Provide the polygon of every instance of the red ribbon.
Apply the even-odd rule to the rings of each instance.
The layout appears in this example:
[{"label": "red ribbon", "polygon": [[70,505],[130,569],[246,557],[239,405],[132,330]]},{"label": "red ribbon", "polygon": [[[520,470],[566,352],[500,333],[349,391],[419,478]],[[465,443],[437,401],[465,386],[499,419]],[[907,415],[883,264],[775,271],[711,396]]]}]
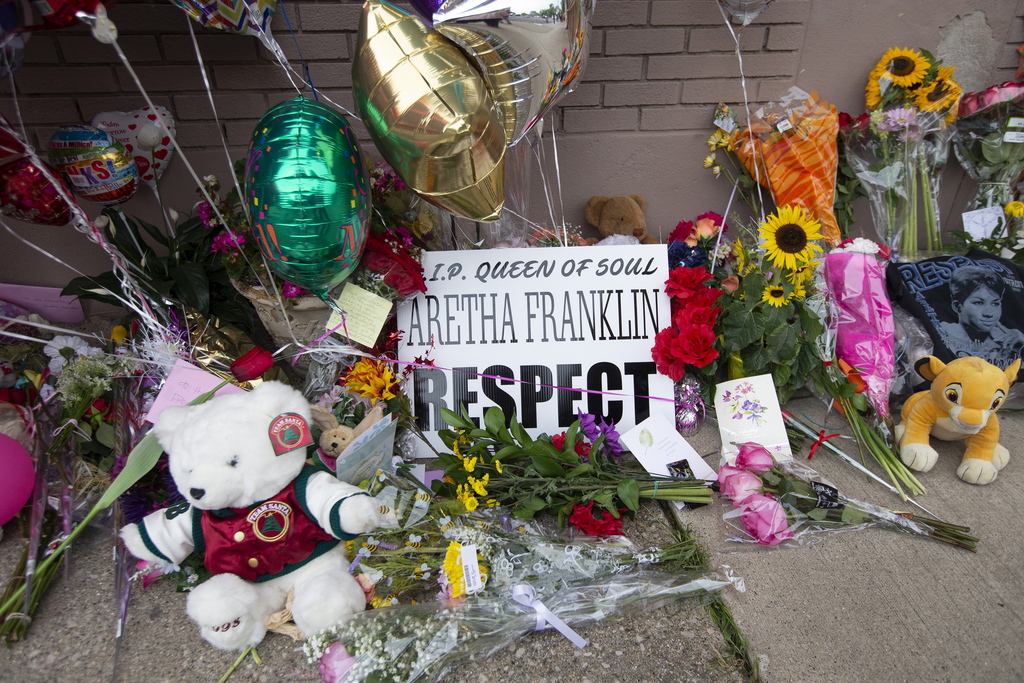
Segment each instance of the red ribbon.
[{"label": "red ribbon", "polygon": [[841,435],[837,433],[826,435],[823,428],[819,433],[817,441],[811,446],[807,459],[809,460],[815,455],[816,450],[827,440]]}]

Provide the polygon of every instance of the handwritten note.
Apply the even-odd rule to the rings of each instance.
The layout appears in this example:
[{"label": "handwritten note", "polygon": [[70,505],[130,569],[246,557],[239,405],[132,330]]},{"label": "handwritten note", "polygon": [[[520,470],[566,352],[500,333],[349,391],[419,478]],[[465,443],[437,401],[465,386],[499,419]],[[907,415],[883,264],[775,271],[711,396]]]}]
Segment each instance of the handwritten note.
[{"label": "handwritten note", "polygon": [[71,324],[85,322],[85,317],[81,302],[76,296],[61,296],[59,288],[29,286],[0,283],[0,299],[19,306],[32,313],[38,314],[50,322]]},{"label": "handwritten note", "polygon": [[[158,394],[146,418],[148,422],[155,423],[162,411],[168,407],[185,405],[204,393],[212,390],[220,384],[223,380],[219,377],[185,361],[179,359],[165,381],[163,387]],[[242,389],[232,384],[227,384],[216,392],[218,396],[228,393],[244,392]]]},{"label": "handwritten note", "polygon": [[[665,476],[676,476],[683,468],[695,478],[711,481],[717,479],[717,474],[676,430],[673,424],[663,415],[656,413],[619,437],[622,443],[650,474]],[[679,509],[686,508],[685,503],[675,503]]]},{"label": "handwritten note", "polygon": [[337,329],[352,341],[368,347],[374,346],[391,310],[391,302],[351,283],[346,284],[336,303],[345,312],[344,327],[339,327],[342,323],[342,317],[336,310],[330,317],[326,326],[327,330]]},{"label": "handwritten note", "polygon": [[970,234],[974,239],[985,239],[991,237],[994,231],[1002,225],[1003,217],[1003,210],[1000,206],[995,206],[962,213],[962,217],[964,230]]}]

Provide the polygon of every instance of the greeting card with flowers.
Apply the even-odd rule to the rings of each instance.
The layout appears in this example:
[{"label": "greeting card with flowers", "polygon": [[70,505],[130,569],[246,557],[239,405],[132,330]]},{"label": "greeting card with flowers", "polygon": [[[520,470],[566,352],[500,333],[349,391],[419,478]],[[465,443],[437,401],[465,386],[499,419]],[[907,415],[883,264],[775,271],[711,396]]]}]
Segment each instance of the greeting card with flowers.
[{"label": "greeting card with flowers", "polygon": [[774,382],[771,375],[761,375],[719,383],[716,388],[715,404],[722,444],[722,459],[730,463],[739,449],[739,444],[750,440],[765,445],[779,460],[793,457]]}]

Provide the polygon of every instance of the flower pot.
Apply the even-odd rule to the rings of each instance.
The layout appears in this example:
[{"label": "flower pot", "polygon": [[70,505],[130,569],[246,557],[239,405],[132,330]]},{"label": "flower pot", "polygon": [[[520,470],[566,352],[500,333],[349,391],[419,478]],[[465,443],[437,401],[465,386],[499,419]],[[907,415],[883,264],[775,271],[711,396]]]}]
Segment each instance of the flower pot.
[{"label": "flower pot", "polygon": [[[254,280],[231,280],[235,288],[251,303],[268,332],[279,348],[288,344],[294,345],[284,352],[288,358],[300,350],[294,344],[308,345],[326,333],[326,324],[332,311],[327,304],[312,294],[290,298],[281,297],[282,307],[277,297],[266,289],[262,284]],[[294,367],[304,375],[309,367],[309,355],[305,354],[299,357]]]}]

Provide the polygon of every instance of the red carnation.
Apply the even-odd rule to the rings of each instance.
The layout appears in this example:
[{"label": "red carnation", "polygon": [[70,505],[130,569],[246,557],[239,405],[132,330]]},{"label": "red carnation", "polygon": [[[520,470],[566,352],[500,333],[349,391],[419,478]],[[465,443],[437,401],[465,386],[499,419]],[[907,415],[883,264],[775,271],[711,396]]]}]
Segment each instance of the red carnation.
[{"label": "red carnation", "polygon": [[593,501],[585,505],[576,505],[568,521],[581,532],[588,535],[618,535],[622,533],[622,518],[616,518],[609,510],[604,510],[600,519],[595,519],[593,511]]},{"label": "red carnation", "polygon": [[669,279],[666,283],[665,291],[670,297],[684,299],[693,297],[698,290],[707,289],[702,285],[713,277],[704,268],[696,267],[677,267],[670,271]]},{"label": "red carnation", "polygon": [[683,220],[679,222],[675,228],[670,234],[667,240],[669,244],[675,241],[685,241],[692,233],[694,225],[692,221]]}]

